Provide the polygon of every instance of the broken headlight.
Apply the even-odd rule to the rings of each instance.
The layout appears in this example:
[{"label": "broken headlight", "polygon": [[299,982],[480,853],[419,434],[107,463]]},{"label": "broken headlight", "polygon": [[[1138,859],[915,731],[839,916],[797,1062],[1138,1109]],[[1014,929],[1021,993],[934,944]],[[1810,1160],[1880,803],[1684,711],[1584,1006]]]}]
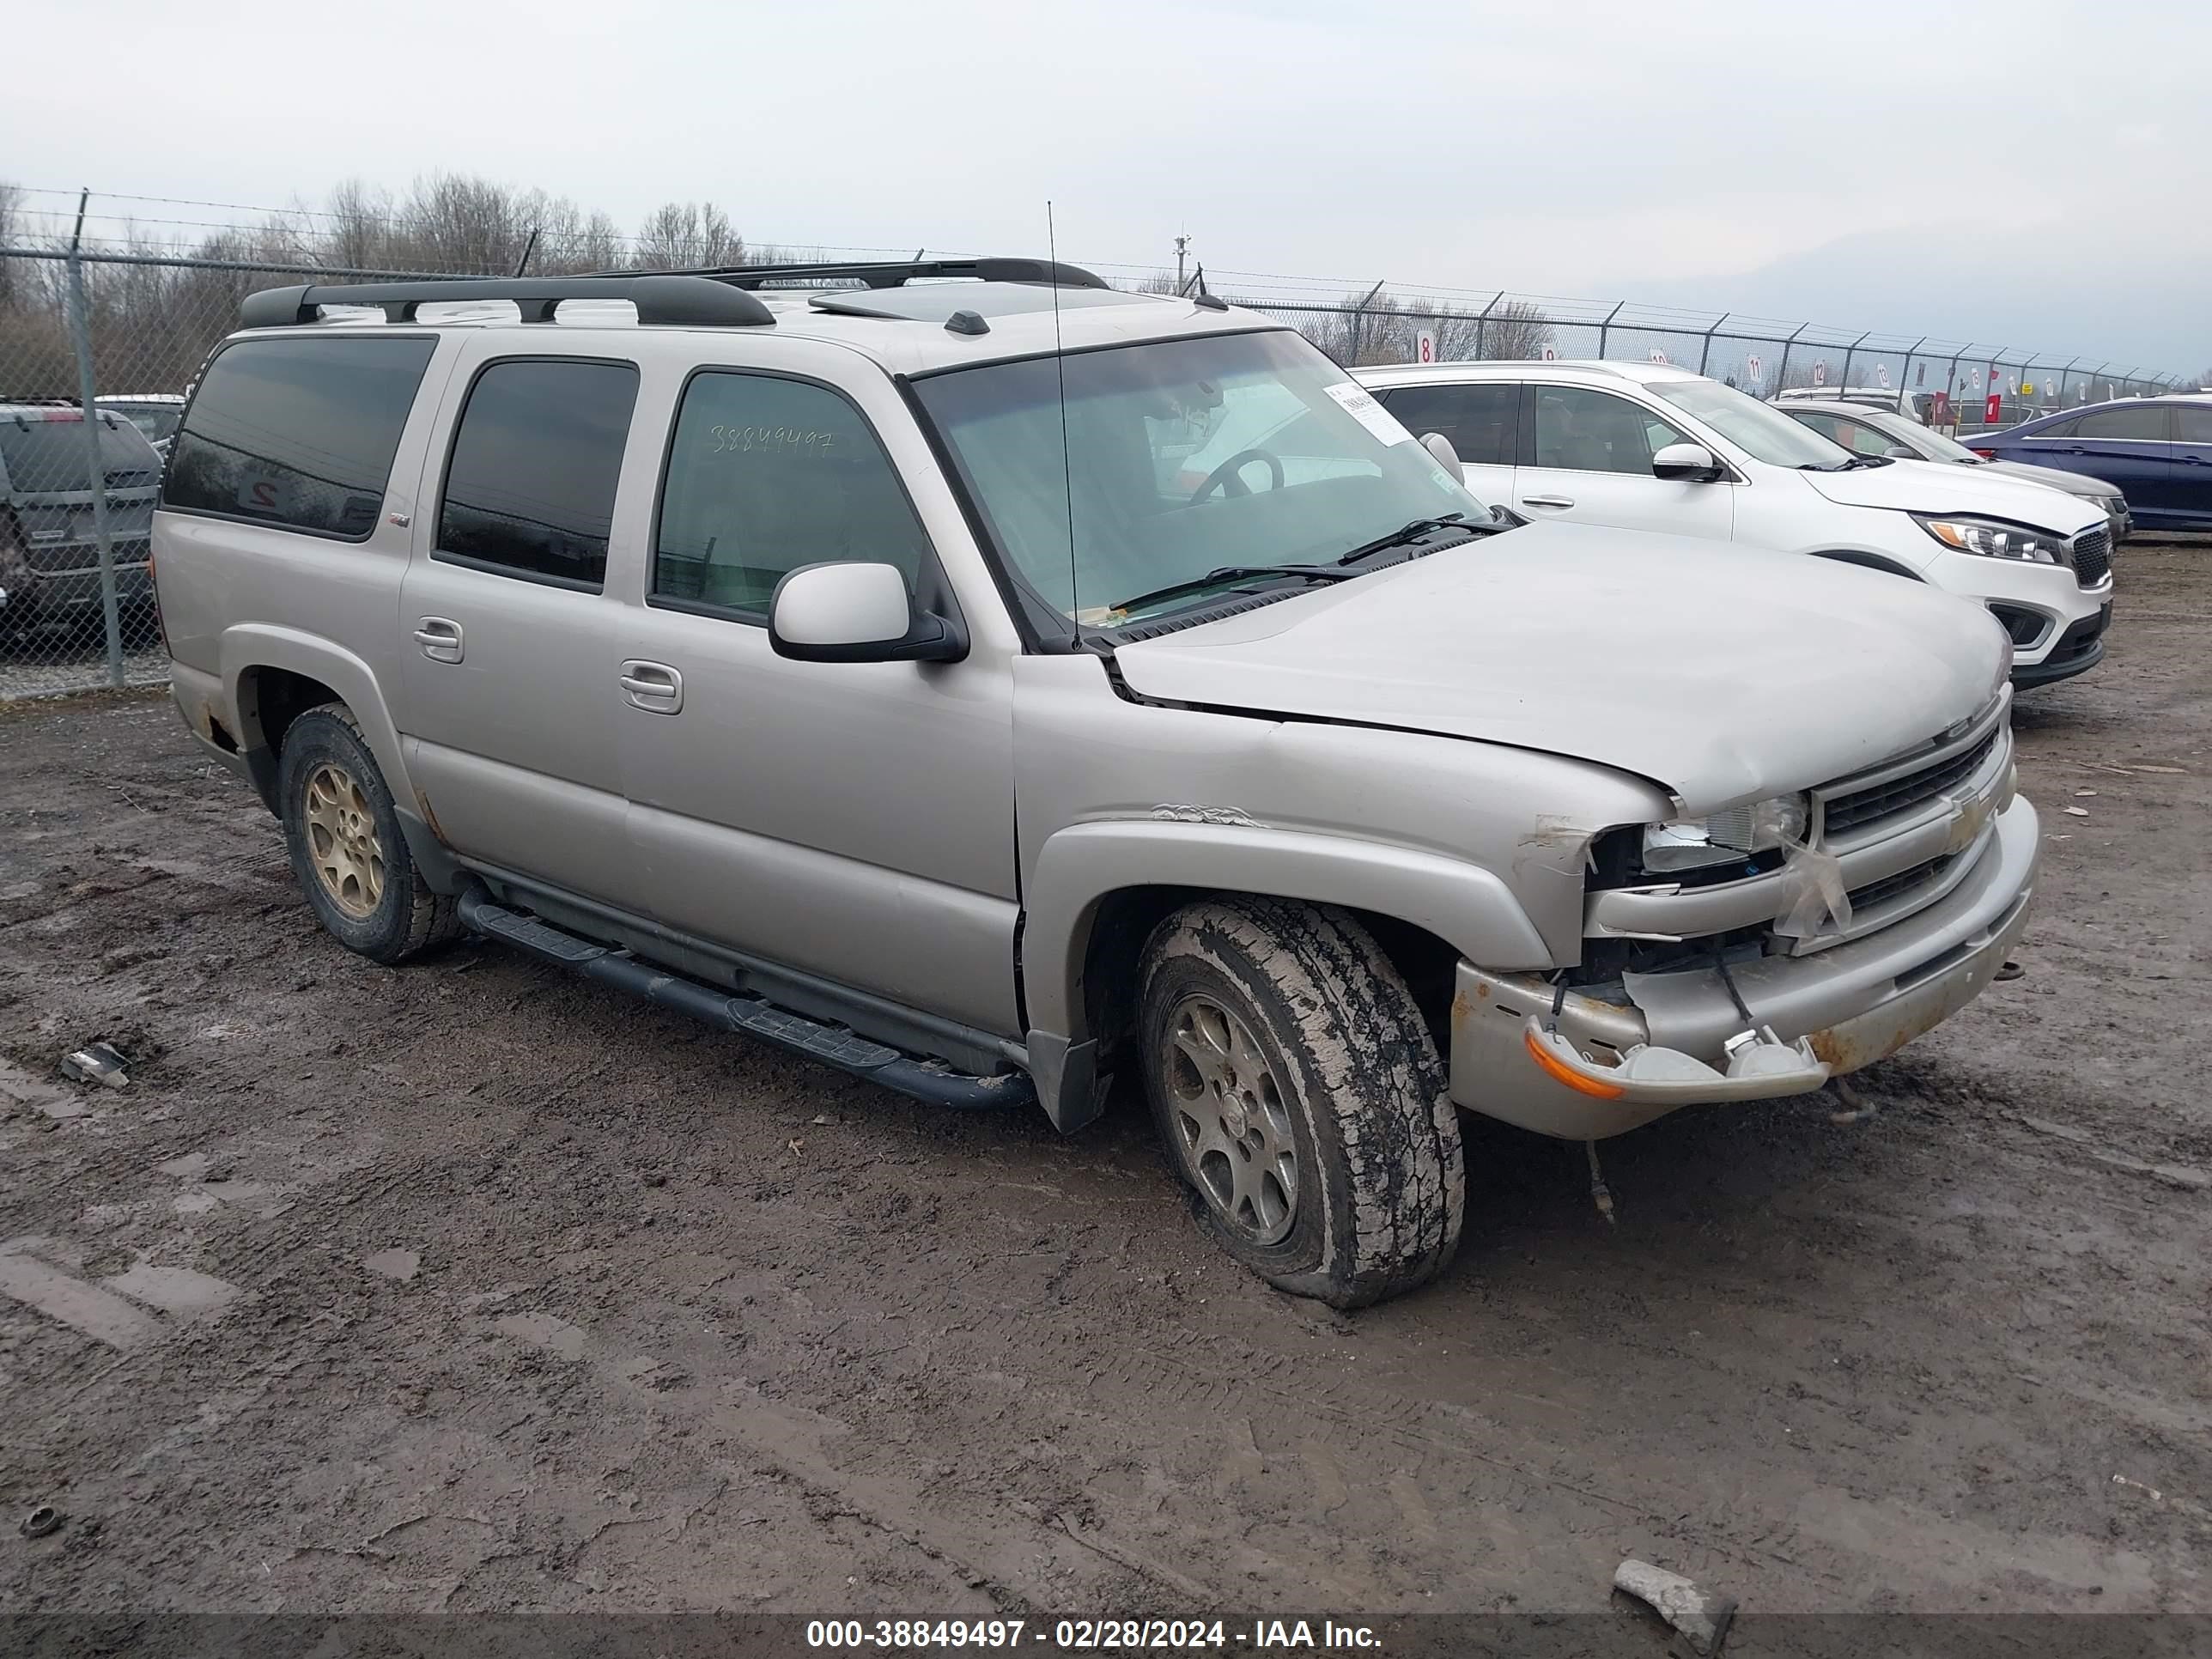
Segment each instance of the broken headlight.
[{"label": "broken headlight", "polygon": [[1967,517],[1915,516],[1915,520],[1930,536],[1956,550],[2014,562],[2063,565],[2069,561],[2069,542],[2065,538],[1999,521]]},{"label": "broken headlight", "polygon": [[1691,820],[1674,821],[1644,828],[1640,861],[1647,873],[1663,874],[1732,862],[1803,841],[1809,821],[1809,801],[1802,793],[1772,797]]}]

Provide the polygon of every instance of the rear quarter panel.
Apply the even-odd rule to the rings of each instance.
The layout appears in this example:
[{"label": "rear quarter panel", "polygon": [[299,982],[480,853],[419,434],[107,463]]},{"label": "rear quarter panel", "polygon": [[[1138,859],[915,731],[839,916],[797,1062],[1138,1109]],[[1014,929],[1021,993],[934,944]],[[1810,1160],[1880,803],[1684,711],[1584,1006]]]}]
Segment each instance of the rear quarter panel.
[{"label": "rear quarter panel", "polygon": [[403,432],[376,523],[365,540],[349,541],[261,523],[161,508],[153,516],[156,585],[170,653],[176,663],[219,684],[207,706],[250,749],[261,742],[251,696],[241,696],[241,680],[260,667],[282,668],[322,681],[353,708],[396,795],[406,801],[409,789],[386,698],[408,641],[399,628],[401,590],[412,539],[409,524],[423,506],[421,497],[430,433],[459,349],[459,337],[440,339]]}]

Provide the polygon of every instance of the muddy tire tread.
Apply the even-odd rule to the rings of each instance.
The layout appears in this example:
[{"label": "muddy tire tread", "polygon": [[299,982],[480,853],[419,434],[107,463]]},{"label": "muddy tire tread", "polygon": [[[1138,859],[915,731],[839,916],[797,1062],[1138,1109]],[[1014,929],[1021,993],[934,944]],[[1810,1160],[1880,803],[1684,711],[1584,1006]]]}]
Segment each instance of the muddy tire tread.
[{"label": "muddy tire tread", "polygon": [[1291,1060],[1305,1070],[1303,1101],[1313,1113],[1328,1112],[1351,1176],[1350,1188],[1329,1206],[1321,1259],[1310,1271],[1267,1274],[1278,1285],[1344,1307],[1359,1306],[1410,1290],[1434,1277],[1454,1256],[1464,1221],[1465,1183],[1462,1142],[1442,1060],[1403,976],[1356,917],[1332,907],[1270,898],[1238,896],[1200,902],[1168,918],[1155,933],[1146,957],[1147,991],[1156,973],[1177,957],[1195,957],[1241,987],[1257,1009],[1286,1007],[1294,1026]]},{"label": "muddy tire tread", "polygon": [[[403,936],[389,949],[372,953],[376,960],[390,963],[404,961],[454,940],[464,932],[458,913],[458,898],[436,894],[415,868],[403,838],[398,847],[386,850],[387,879],[395,872],[407,884],[409,902]],[[344,702],[334,701],[304,710],[285,731],[286,743],[308,720],[325,716],[344,728],[356,742],[374,771],[378,783],[389,794],[390,785],[375,765],[374,752],[356,716]],[[288,843],[292,834],[289,799],[285,800]]]}]

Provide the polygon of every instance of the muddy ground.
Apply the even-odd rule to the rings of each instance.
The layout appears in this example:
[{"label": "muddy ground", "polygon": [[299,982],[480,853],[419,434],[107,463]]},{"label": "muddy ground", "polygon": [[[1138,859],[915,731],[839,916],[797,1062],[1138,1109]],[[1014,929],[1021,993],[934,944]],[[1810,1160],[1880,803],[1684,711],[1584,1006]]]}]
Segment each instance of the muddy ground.
[{"label": "muddy ground", "polygon": [[[1638,1554],[1740,1595],[1747,1610],[2212,1611],[2212,1049],[2205,965],[2212,949],[2212,544],[2126,548],[2111,659],[2087,679],[2025,696],[2018,715],[2024,786],[2045,813],[2046,863],[2027,973],[1863,1079],[1879,1115],[1839,1126],[1825,1099],[1681,1115],[1605,1147],[1619,1224],[1594,1213],[1578,1148],[1471,1122],[1467,1241],[1439,1285],[1350,1317],[1273,1293],[1219,1257],[1188,1218],[1133,1108],[1067,1141],[1038,1118],[937,1112],[615,997],[481,944],[395,972],[351,957],[315,928],[258,805],[197,756],[166,701],[145,694],[0,708],[0,1584],[15,1610],[737,1608],[842,1613],[1601,1609],[1619,1559]],[[134,1058],[126,1091],[61,1082],[58,1056],[103,1036]],[[60,1529],[26,1540],[15,1516],[46,1503]]]}]

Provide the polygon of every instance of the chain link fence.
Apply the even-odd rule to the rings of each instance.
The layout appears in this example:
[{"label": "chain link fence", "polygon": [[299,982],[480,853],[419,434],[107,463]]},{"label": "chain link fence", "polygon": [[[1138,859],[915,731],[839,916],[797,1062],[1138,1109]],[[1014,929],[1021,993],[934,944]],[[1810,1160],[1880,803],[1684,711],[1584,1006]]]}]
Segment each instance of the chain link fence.
[{"label": "chain link fence", "polygon": [[[1431,361],[1560,359],[1663,363],[1694,370],[1763,398],[1798,388],[1886,393],[1928,424],[1969,433],[2092,402],[2173,390],[2172,378],[2083,356],[2061,356],[1974,342],[1856,331],[1754,317],[1499,293],[1466,301],[1371,291],[1334,305],[1241,294],[1225,280],[1216,290],[1231,301],[1287,321],[1347,368]],[[2000,400],[1993,416],[1987,401],[1992,394]]]},{"label": "chain link fence", "polygon": [[163,684],[169,674],[155,610],[149,532],[161,470],[189,387],[213,346],[236,327],[240,301],[257,289],[302,281],[371,280],[418,273],[32,247],[0,248],[0,700],[108,686]]},{"label": "chain link fence", "polygon": [[[0,247],[0,700],[167,679],[154,609],[149,532],[162,459],[190,386],[211,349],[235,326],[240,302],[249,292],[292,283],[512,273],[489,258],[439,259],[442,271],[325,264],[326,248],[270,259],[98,250],[58,240]],[[1462,298],[1370,289],[1329,304],[1255,289],[1225,276],[1213,291],[1291,324],[1346,367],[1433,360],[1579,358],[1665,362],[1700,371],[1762,397],[1802,386],[1908,392],[1923,420],[1970,431],[1990,421],[1990,393],[2000,398],[1992,424],[2010,424],[2046,409],[2172,388],[2172,380],[2130,367],[1954,342],[1505,293]],[[1177,281],[1153,277],[1130,285],[1174,293]],[[1202,269],[1181,284],[1194,290],[1207,282]]]}]

